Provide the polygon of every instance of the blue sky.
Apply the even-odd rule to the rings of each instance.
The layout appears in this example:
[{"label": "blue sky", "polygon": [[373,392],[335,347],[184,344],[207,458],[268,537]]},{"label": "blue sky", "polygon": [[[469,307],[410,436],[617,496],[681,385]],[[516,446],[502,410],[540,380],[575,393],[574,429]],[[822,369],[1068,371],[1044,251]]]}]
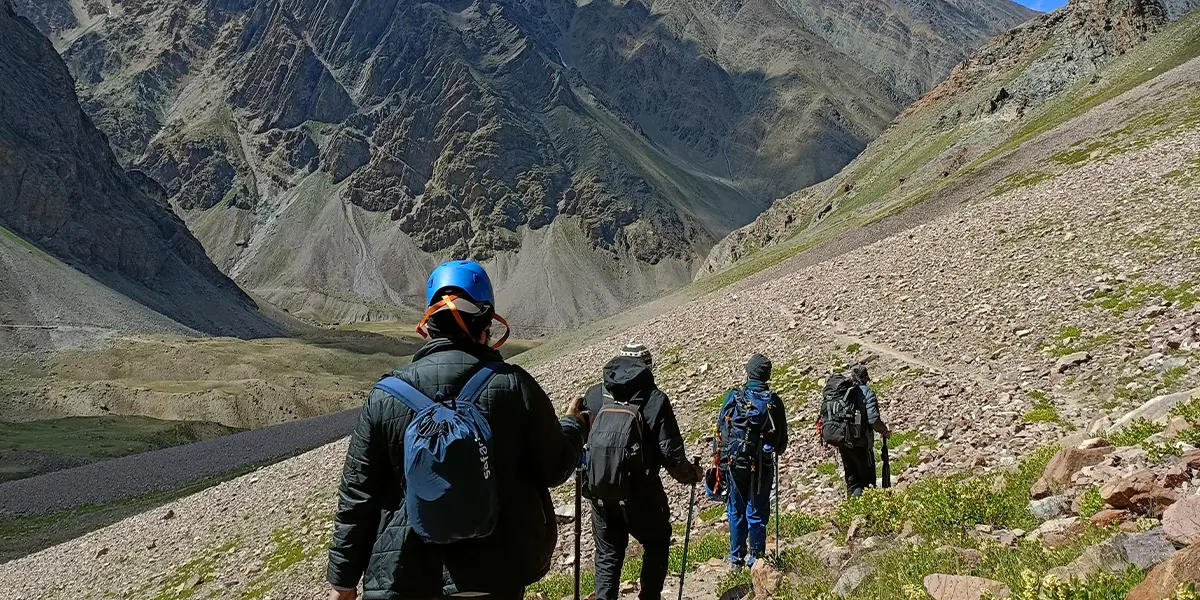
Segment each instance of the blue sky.
[{"label": "blue sky", "polygon": [[1061,7],[1066,4],[1066,0],[1014,0],[1017,2],[1032,9],[1044,12],[1047,12]]}]

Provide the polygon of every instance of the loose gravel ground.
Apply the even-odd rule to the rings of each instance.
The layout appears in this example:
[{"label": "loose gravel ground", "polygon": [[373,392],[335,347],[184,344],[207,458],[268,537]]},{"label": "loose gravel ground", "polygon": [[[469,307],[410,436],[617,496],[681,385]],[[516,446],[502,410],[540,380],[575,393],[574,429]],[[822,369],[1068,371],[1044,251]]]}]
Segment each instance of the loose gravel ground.
[{"label": "loose gravel ground", "polygon": [[296,455],[344,437],[352,430],[359,411],[354,409],[327,415],[294,421],[187,445],[168,448],[96,463],[25,479],[0,484],[0,519],[24,515],[39,514],[86,505],[98,505],[151,492],[171,490],[200,479],[217,475],[240,467]]}]

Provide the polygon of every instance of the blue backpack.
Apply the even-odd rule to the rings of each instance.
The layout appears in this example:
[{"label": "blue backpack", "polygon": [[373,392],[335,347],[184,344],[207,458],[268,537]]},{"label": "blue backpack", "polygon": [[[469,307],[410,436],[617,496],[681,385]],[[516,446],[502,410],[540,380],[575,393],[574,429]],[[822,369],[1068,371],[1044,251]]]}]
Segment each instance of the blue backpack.
[{"label": "blue backpack", "polygon": [[758,465],[762,452],[762,437],[764,433],[773,430],[770,413],[772,406],[772,392],[768,390],[752,391],[744,387],[729,392],[718,415],[719,457],[721,464],[733,467],[752,467]]},{"label": "blue backpack", "polygon": [[495,374],[495,364],[486,364],[475,373],[452,402],[434,401],[408,383],[397,377],[386,377],[374,386],[401,401],[415,413],[404,435],[404,473],[406,480],[405,503],[410,527],[427,542],[443,544],[491,535],[498,517],[498,493],[490,462],[492,432],[489,423],[475,403],[489,379]]}]

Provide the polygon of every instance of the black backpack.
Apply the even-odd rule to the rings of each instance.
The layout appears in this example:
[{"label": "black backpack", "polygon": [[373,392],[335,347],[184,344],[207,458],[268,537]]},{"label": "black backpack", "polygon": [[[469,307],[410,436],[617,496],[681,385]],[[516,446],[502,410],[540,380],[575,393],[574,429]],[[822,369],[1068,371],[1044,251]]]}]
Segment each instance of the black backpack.
[{"label": "black backpack", "polygon": [[636,482],[644,478],[647,470],[644,449],[643,424],[639,405],[616,401],[605,389],[603,406],[596,416],[589,435],[585,472],[586,476],[585,495],[596,500],[615,502],[625,501],[633,497]]},{"label": "black backpack", "polygon": [[838,447],[853,447],[861,435],[856,417],[856,407],[851,395],[858,387],[852,380],[840,374],[833,374],[828,378],[822,396],[818,425],[822,442]]}]

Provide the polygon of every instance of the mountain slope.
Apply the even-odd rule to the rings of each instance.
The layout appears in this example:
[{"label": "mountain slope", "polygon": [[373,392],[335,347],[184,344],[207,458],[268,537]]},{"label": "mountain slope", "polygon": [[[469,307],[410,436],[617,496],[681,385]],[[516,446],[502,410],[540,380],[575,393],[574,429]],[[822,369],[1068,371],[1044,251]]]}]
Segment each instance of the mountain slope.
[{"label": "mountain slope", "polygon": [[[844,234],[865,242],[902,229],[926,215],[937,215],[951,207],[1022,184],[1022,177],[1039,177],[1056,168],[1031,169],[1026,146],[1066,120],[1192,56],[1193,49],[1184,37],[1166,54],[1146,54],[1143,68],[1125,60],[1123,68],[1099,75],[1103,66],[1137,48],[1149,37],[1200,4],[1192,0],[1140,0],[1133,2],[1076,0],[1059,10],[1039,17],[993,39],[955,69],[946,80],[909,107],[867,150],[835,177],[782,198],[753,223],[734,232],[715,246],[697,277],[701,278],[740,262],[724,279],[737,277]],[[921,207],[905,217],[904,211],[913,206]]]},{"label": "mountain slope", "polygon": [[123,172],[105,141],[78,105],[67,68],[48,42],[6,3],[0,10],[0,155],[0,269],[3,294],[0,334],[6,351],[42,347],[55,335],[48,329],[61,325],[117,331],[195,331],[223,335],[256,336],[278,332],[280,328],[258,313],[252,301],[208,259],[201,246],[171,210],[158,186],[140,174]]},{"label": "mountain slope", "polygon": [[211,0],[187,5],[129,2],[111,6],[88,27],[64,30],[46,15],[42,26],[64,40],[61,46],[91,113],[122,159],[156,178],[220,267],[253,292],[301,314],[338,319],[372,318],[416,305],[423,272],[445,256],[475,256],[516,284],[500,289],[500,310],[523,325],[557,328],[608,314],[686,282],[713,242],[756,216],[776,196],[830,176],[860,151],[904,105],[937,82],[970,47],[1033,14],[1006,0],[826,4],[799,0],[707,4],[688,2],[372,2]]}]

